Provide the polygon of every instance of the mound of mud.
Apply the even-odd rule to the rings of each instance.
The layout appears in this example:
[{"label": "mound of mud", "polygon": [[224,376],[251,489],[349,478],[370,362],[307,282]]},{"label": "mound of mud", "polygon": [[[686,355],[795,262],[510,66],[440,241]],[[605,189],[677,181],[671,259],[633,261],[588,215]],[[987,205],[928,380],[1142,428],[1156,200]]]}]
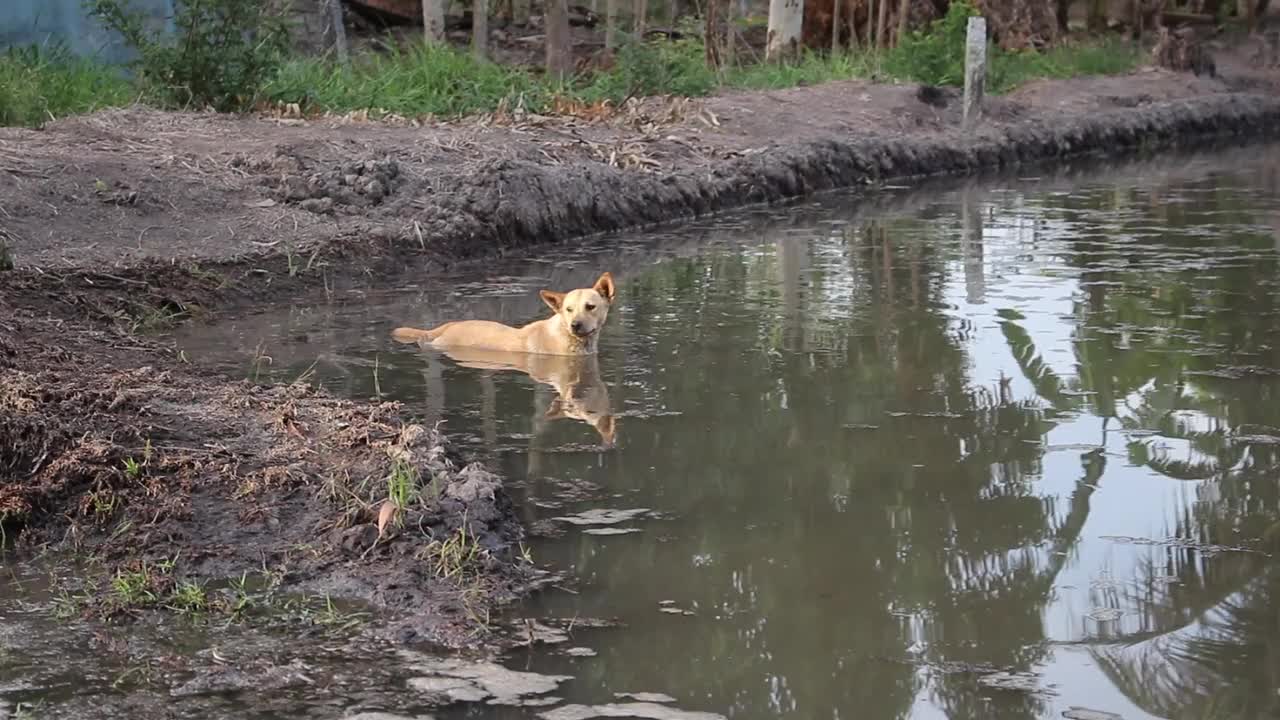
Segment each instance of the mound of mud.
[{"label": "mound of mud", "polygon": [[337,209],[350,214],[380,204],[397,190],[402,180],[398,163],[391,159],[349,161],[340,166],[321,170],[309,169],[304,159],[282,148],[270,159],[257,161],[241,156],[233,159],[232,166],[259,172],[269,172],[262,181],[272,198],[281,202],[297,204],[301,209],[320,214],[332,213]]},{"label": "mound of mud", "polygon": [[[67,549],[89,554],[110,572],[171,562],[148,590],[158,598],[180,579],[219,580],[265,570],[276,573],[285,587],[363,600],[405,617],[392,625],[394,638],[455,646],[476,643],[474,614],[516,595],[531,574],[512,549],[525,536],[499,480],[479,466],[458,466],[439,433],[405,419],[396,403],[364,405],[338,400],[303,384],[263,388],[247,382],[215,382],[179,367],[163,371],[152,365],[121,369],[125,362],[161,359],[142,339],[129,340],[127,351],[101,351],[121,341],[88,329],[76,334],[26,318],[15,319],[11,335],[24,338],[23,353],[9,355],[0,390],[0,509],[9,531],[20,530],[17,547]],[[399,507],[380,528],[379,513],[395,486]],[[88,610],[129,610],[104,601]]]}]

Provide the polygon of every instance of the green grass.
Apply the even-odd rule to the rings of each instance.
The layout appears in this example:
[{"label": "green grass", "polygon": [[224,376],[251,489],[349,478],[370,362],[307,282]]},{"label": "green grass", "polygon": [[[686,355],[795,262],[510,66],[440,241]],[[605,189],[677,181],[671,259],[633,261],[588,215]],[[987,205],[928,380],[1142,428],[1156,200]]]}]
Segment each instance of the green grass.
[{"label": "green grass", "polygon": [[99,109],[127,105],[134,99],[134,91],[129,81],[116,69],[88,60],[75,58],[63,50],[33,46],[25,48],[11,48],[0,54],[0,126],[19,126],[38,127],[51,120],[70,115],[89,113]]},{"label": "green grass", "polygon": [[1091,42],[1063,44],[1041,53],[1033,52],[1016,53],[996,52],[990,67],[988,84],[992,92],[999,93],[1007,92],[1035,79],[1057,79],[1093,75],[1112,75],[1126,73],[1136,68],[1142,58],[1138,48],[1130,42],[1115,37]]},{"label": "green grass", "polygon": [[394,50],[384,55],[370,55],[359,58],[348,68],[322,59],[301,59],[286,63],[275,79],[268,82],[262,94],[271,101],[297,104],[308,109],[333,112],[371,110],[408,116],[426,115],[455,116],[494,110],[504,98],[513,103],[523,101],[529,108],[543,108],[551,97],[551,88],[527,72],[477,60],[467,53],[448,48],[421,44],[402,50]]},{"label": "green grass", "polygon": [[[348,67],[318,57],[286,61],[258,93],[267,103],[297,103],[304,112],[368,112],[372,115],[457,117],[505,108],[545,114],[558,97],[590,103],[653,95],[704,96],[723,88],[776,89],[854,78],[957,85],[962,78],[964,5],[952,3],[955,12],[924,32],[912,34],[900,47],[884,51],[857,51],[832,55],[811,53],[789,64],[747,64],[716,73],[705,67],[700,40],[624,45],[613,70],[573,78],[561,86],[527,70],[478,61],[465,51],[424,44],[358,58]],[[126,104],[137,98],[154,96],[136,88],[113,71],[57,53],[12,50],[0,57],[0,125],[39,125],[52,118]],[[1115,39],[1065,44],[1041,53],[992,51],[988,87],[992,93],[1006,92],[1033,79],[1121,73],[1133,69],[1141,58],[1132,44]]]}]

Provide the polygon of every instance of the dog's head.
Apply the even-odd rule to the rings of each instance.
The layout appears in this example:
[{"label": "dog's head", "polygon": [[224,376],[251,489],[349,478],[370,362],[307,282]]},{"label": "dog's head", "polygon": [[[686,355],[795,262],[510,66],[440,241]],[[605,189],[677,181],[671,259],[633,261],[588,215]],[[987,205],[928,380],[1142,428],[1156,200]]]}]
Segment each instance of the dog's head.
[{"label": "dog's head", "polygon": [[565,294],[543,289],[539,295],[560,319],[564,328],[575,337],[583,341],[590,339],[602,328],[607,318],[610,307],[615,297],[614,285],[610,272],[604,272],[591,288],[575,289]]},{"label": "dog's head", "polygon": [[543,417],[548,420],[554,420],[564,418],[574,419],[591,425],[598,433],[606,446],[611,447],[615,445],[617,429],[617,421],[608,406],[608,398],[605,394],[603,407],[591,402],[582,402],[561,397],[554,398]]}]

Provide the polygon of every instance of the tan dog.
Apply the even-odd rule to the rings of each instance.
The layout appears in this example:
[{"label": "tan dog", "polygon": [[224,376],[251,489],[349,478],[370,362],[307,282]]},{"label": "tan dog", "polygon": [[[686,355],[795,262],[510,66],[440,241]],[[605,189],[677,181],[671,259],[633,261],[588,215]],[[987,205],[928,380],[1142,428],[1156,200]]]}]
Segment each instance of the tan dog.
[{"label": "tan dog", "polygon": [[392,331],[393,338],[401,342],[420,342],[438,348],[470,348],[506,352],[548,355],[591,355],[596,353],[599,333],[607,318],[610,307],[615,298],[615,290],[611,274],[605,271],[591,288],[573,290],[567,293],[540,290],[541,299],[555,312],[553,316],[516,328],[492,321],[474,320],[448,322],[429,330],[402,327]]}]

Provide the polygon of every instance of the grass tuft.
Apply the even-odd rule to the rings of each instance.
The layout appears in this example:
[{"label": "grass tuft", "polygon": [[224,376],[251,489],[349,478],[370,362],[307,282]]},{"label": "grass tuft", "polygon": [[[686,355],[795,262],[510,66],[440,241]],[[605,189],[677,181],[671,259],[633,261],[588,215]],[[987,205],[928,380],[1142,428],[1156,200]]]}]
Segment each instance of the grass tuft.
[{"label": "grass tuft", "polygon": [[24,48],[12,47],[0,54],[0,126],[40,127],[48,122],[65,116],[88,113],[104,108],[125,106],[134,100],[134,92],[130,83],[119,70],[90,60],[76,58],[60,47],[29,46]]},{"label": "grass tuft", "polygon": [[373,54],[356,59],[349,67],[319,58],[297,59],[285,64],[275,78],[267,83],[263,94],[268,100],[279,103],[295,103],[309,110],[336,113],[365,110],[408,116],[434,115],[450,117],[494,110],[503,99],[534,108],[544,107],[551,98],[551,88],[524,71],[477,60],[469,54],[451,48],[423,43],[381,54]]}]

